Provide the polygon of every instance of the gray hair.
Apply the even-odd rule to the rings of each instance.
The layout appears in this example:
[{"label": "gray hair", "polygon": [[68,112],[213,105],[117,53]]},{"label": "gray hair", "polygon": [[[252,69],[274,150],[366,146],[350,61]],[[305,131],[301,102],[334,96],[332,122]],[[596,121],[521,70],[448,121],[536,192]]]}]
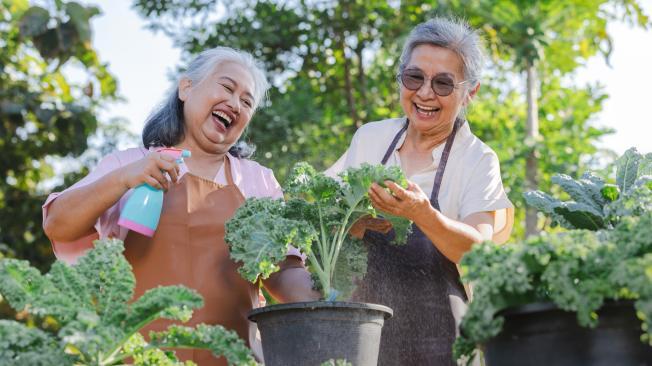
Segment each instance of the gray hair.
[{"label": "gray hair", "polygon": [[[234,62],[243,66],[250,72],[254,81],[253,97],[254,101],[254,110],[263,103],[267,95],[269,84],[262,67],[249,53],[227,47],[217,47],[202,52],[189,63],[186,71],[181,74],[173,84],[166,98],[150,115],[147,119],[142,134],[142,140],[145,147],[156,146],[173,146],[181,142],[185,133],[184,126],[183,101],[179,100],[178,87],[178,80],[189,78],[194,86],[209,75],[217,66],[226,62]],[[255,147],[243,141],[239,141],[230,148],[229,152],[236,157],[247,158],[253,154]]]},{"label": "gray hair", "polygon": [[440,47],[448,49],[454,52],[461,58],[463,65],[463,71],[465,80],[469,80],[469,88],[475,87],[479,82],[484,64],[484,50],[481,39],[477,31],[473,29],[465,22],[461,20],[454,20],[441,17],[437,17],[417,25],[411,32],[405,43],[400,59],[398,73],[403,72],[409,62],[413,51],[417,46],[426,44]]}]

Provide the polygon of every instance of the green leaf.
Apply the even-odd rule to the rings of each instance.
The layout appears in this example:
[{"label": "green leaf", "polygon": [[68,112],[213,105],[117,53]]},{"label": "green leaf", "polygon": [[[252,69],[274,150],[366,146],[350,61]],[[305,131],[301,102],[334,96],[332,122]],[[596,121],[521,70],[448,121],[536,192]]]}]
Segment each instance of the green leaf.
[{"label": "green leaf", "polygon": [[94,241],[95,249],[80,258],[75,267],[78,273],[84,280],[96,306],[96,310],[99,315],[110,314],[114,312],[123,312],[127,303],[134,297],[135,279],[131,266],[123,256],[124,246],[121,240],[113,239]]},{"label": "green leaf", "polygon": [[0,320],[0,364],[5,365],[19,365],[40,366],[63,365],[72,365],[74,357],[64,354],[56,338],[49,334],[37,328],[29,328],[23,324],[10,320],[3,320]]},{"label": "green leaf", "polygon": [[601,189],[601,194],[607,201],[612,202],[618,199],[620,194],[620,192],[617,185],[607,184]]},{"label": "green leaf", "polygon": [[151,345],[163,348],[184,348],[188,347],[193,348],[210,350],[216,357],[223,356],[226,358],[229,365],[248,366],[258,365],[255,361],[251,352],[242,339],[233,331],[227,330],[223,327],[218,325],[214,326],[199,324],[194,328],[172,325],[164,332],[150,332]]},{"label": "green leaf", "polygon": [[604,214],[593,207],[582,203],[572,202],[565,202],[554,209],[555,213],[564,217],[567,222],[571,224],[573,228],[593,230],[597,230],[605,227]]},{"label": "green leaf", "polygon": [[642,157],[635,148],[629,148],[616,162],[617,169],[616,174],[616,178],[617,184],[621,192],[625,192],[629,190],[639,175],[639,164],[641,163]]},{"label": "green leaf", "polygon": [[37,6],[32,6],[24,13],[20,20],[19,26],[21,35],[24,37],[30,38],[42,34],[48,30],[47,25],[50,19],[49,12],[45,9],[41,7]]},{"label": "green leaf", "polygon": [[251,197],[245,203],[227,223],[225,239],[229,245],[231,258],[237,262],[241,262],[242,266],[238,269],[243,278],[254,283],[258,278],[265,279],[278,270],[278,264],[285,259],[291,245],[305,253],[310,253],[312,241],[317,237],[316,230],[304,221],[288,219],[283,216],[284,206],[282,200],[275,200],[268,198],[259,199]]},{"label": "green leaf", "polygon": [[601,187],[596,186],[591,180],[580,180],[578,181],[573,179],[569,176],[564,174],[556,174],[551,179],[552,183],[557,184],[568,193],[573,200],[580,204],[586,205],[597,211],[601,211],[604,201],[599,193]]},{"label": "green leaf", "polygon": [[144,294],[131,304],[131,306],[122,326],[128,333],[132,333],[145,326],[156,319],[162,318],[186,322],[192,317],[192,310],[200,308],[204,305],[202,297],[194,290],[189,289],[182,286],[166,286],[149,289]]}]

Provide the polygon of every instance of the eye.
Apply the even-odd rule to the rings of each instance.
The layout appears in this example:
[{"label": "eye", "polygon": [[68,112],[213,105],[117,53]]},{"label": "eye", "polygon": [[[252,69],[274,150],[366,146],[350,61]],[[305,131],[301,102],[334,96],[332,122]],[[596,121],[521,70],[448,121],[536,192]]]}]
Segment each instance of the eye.
[{"label": "eye", "polygon": [[252,101],[251,101],[247,99],[243,99],[241,100],[243,104],[249,108],[252,108],[253,104]]},{"label": "eye", "polygon": [[445,86],[453,86],[454,84],[454,83],[453,79],[446,77],[439,77],[435,79],[435,83],[438,85]]},{"label": "eye", "polygon": [[233,93],[234,89],[230,85],[226,84],[221,84],[229,93]]}]

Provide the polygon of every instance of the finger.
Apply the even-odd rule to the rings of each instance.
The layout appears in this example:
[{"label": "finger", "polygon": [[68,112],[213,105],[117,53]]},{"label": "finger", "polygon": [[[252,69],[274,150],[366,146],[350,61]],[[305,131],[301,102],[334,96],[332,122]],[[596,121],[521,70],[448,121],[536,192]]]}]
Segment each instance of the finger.
[{"label": "finger", "polygon": [[157,180],[160,186],[161,187],[165,190],[169,189],[168,188],[168,180],[165,176],[163,172],[157,169],[153,172],[151,172],[150,176]]},{"label": "finger", "polygon": [[378,195],[375,191],[370,191],[370,198],[372,202],[372,206],[376,209],[381,210],[381,211],[391,213],[391,208],[392,206],[385,203]]},{"label": "finger", "polygon": [[397,202],[396,198],[389,193],[383,188],[378,185],[379,184],[373,183],[375,184],[372,184],[371,188],[374,192],[379,198],[381,200],[388,204],[392,205],[397,203]]},{"label": "finger", "polygon": [[167,154],[159,153],[158,152],[154,154],[157,154],[158,156],[158,160],[169,162],[174,162],[178,159],[177,158],[171,155]]},{"label": "finger", "polygon": [[154,178],[150,176],[147,176],[145,179],[145,183],[156,189],[163,189],[158,181]]},{"label": "finger", "polygon": [[407,191],[395,183],[391,181],[385,181],[386,186],[389,188],[393,195],[401,200],[404,200],[409,198]]},{"label": "finger", "polygon": [[175,162],[177,161],[168,162],[170,161],[160,161],[156,163],[160,170],[162,170],[168,173],[172,182],[176,182],[178,177],[178,174],[177,169],[179,168],[177,163]]},{"label": "finger", "polygon": [[419,185],[411,181],[408,181],[408,186],[407,190],[413,192],[420,194],[425,194]]}]

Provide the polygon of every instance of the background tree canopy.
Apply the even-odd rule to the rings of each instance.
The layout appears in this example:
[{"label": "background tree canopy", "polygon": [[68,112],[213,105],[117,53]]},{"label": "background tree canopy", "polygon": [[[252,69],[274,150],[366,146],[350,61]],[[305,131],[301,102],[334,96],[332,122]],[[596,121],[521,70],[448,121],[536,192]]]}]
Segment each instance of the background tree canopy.
[{"label": "background tree canopy", "polygon": [[[575,70],[594,54],[610,54],[611,43],[606,26],[610,21],[624,21],[646,28],[650,20],[641,11],[638,0],[570,0],[562,2],[550,0],[447,0],[435,2],[407,1],[295,1],[133,0],[133,6],[149,27],[165,32],[183,52],[186,59],[211,46],[226,45],[249,51],[264,62],[274,86],[268,104],[255,115],[246,137],[258,145],[257,160],[273,169],[282,182],[295,161],[306,160],[320,170],[329,166],[343,153],[356,129],[363,123],[401,115],[395,74],[403,40],[413,26],[435,15],[461,16],[481,31],[487,42],[489,61],[479,94],[467,114],[473,131],[499,154],[504,183],[517,209],[516,238],[525,234],[522,192],[533,187],[548,191],[551,172],[563,171],[573,175],[595,162],[597,138],[610,131],[593,127],[590,119],[601,110],[605,95],[597,85],[574,85],[572,77]],[[47,194],[77,180],[100,154],[114,148],[117,141],[125,138],[124,124],[97,120],[98,108],[117,98],[115,81],[92,47],[90,19],[100,13],[97,7],[59,0],[41,0],[45,7],[30,5],[27,0],[0,0],[0,157],[0,253],[25,258],[44,269],[53,259],[50,246],[41,229],[41,206]],[[84,169],[66,177],[61,187],[52,187],[53,182],[60,182],[66,163],[55,163],[63,157],[74,158]],[[72,81],[67,70],[76,70],[84,81]],[[540,217],[538,229],[546,223]]]},{"label": "background tree canopy", "polygon": [[[294,161],[307,160],[319,169],[327,168],[344,152],[356,128],[366,122],[401,116],[395,74],[403,40],[413,26],[436,15],[445,15],[467,19],[472,26],[479,29],[487,41],[490,59],[480,92],[468,115],[473,132],[497,152],[501,162],[504,182],[510,198],[517,206],[516,237],[524,235],[524,206],[522,191],[543,188],[553,171],[564,171],[573,174],[582,170],[596,150],[596,140],[610,130],[590,126],[591,117],[601,110],[605,96],[597,85],[579,86],[572,83],[571,74],[589,58],[598,53],[608,56],[612,48],[606,26],[608,21],[623,20],[647,28],[649,21],[636,0],[569,0],[564,2],[548,0],[483,0],[423,2],[419,1],[241,1],[236,3],[193,0],[158,1],[136,0],[133,6],[147,21],[151,28],[164,31],[190,57],[210,47],[226,45],[247,50],[263,61],[274,84],[268,106],[257,113],[250,126],[248,138],[258,145],[257,160],[273,169],[281,181]],[[220,10],[223,16],[212,20],[206,16]],[[529,79],[526,89],[519,81]]]}]

